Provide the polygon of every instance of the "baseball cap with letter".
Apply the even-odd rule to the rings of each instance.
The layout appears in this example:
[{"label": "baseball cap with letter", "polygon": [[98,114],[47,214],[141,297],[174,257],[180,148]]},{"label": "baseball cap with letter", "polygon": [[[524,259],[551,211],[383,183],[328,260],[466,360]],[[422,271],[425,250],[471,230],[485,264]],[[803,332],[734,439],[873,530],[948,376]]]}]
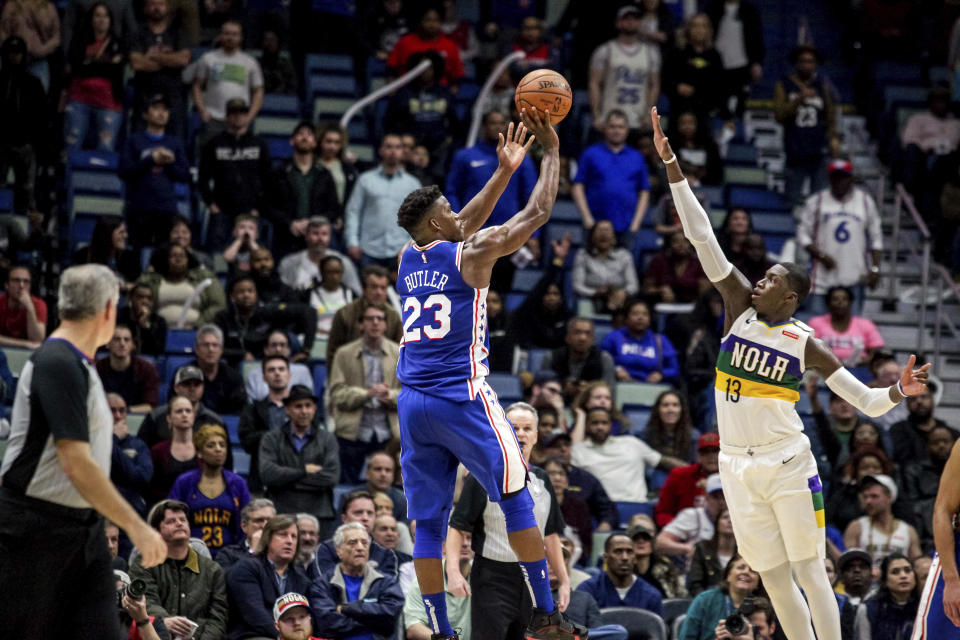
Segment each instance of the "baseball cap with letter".
[{"label": "baseball cap with letter", "polygon": [[273,616],[276,623],[284,614],[298,607],[306,607],[309,611],[309,603],[306,597],[296,592],[289,592],[277,599],[273,608]]}]

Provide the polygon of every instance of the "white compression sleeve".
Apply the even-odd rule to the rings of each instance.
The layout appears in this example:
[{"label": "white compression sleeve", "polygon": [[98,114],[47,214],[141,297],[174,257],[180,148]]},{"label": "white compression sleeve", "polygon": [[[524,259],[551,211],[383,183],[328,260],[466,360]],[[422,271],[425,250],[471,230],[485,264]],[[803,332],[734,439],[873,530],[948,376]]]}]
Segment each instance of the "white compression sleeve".
[{"label": "white compression sleeve", "polygon": [[670,185],[675,205],[682,224],[685,236],[689,239],[696,251],[702,267],[705,273],[711,282],[719,282],[729,275],[733,268],[732,264],[726,259],[714,233],[709,217],[698,200],[685,179]]},{"label": "white compression sleeve", "polygon": [[871,417],[876,417],[886,413],[898,404],[890,399],[889,387],[879,388],[869,388],[844,367],[841,367],[829,377],[825,381],[828,387],[859,410]]}]

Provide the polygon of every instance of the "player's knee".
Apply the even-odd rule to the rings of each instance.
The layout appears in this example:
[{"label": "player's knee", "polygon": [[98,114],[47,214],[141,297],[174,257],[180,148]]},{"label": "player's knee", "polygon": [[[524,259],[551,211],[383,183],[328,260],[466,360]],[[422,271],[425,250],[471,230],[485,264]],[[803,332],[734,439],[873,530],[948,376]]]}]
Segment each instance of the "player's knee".
[{"label": "player's knee", "polygon": [[416,535],[414,542],[413,558],[441,558],[442,554],[443,540],[445,536],[446,518],[430,518],[417,520]]},{"label": "player's knee", "polygon": [[533,511],[534,503],[526,486],[520,490],[502,497],[500,503],[500,507],[504,514],[508,533],[522,530],[538,526]]}]

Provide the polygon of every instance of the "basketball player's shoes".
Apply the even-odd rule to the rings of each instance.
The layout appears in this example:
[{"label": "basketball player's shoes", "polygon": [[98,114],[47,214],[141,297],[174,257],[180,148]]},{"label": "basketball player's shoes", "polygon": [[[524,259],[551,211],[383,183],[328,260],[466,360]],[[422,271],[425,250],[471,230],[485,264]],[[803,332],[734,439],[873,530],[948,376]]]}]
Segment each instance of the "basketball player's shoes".
[{"label": "basketball player's shoes", "polygon": [[535,608],[525,634],[526,640],[587,640],[588,636],[587,629],[575,623],[569,621],[563,613],[556,609],[550,614]]}]

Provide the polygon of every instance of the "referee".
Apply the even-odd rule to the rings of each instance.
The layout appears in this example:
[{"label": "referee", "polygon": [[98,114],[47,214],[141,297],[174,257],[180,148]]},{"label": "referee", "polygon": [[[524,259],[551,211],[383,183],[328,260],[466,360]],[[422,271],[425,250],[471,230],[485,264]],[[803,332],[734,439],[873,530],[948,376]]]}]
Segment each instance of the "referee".
[{"label": "referee", "polygon": [[61,325],[28,360],[21,373],[13,407],[10,438],[0,471],[0,632],[4,637],[49,640],[69,637],[96,640],[117,638],[119,631],[115,583],[101,515],[122,527],[140,552],[144,568],[160,564],[166,558],[166,547],[159,534],[148,526],[111,484],[109,477],[113,440],[112,415],[92,359],[98,347],[107,343],[114,332],[119,289],[117,277],[105,266],[93,264],[69,268],[61,275],[58,306]]},{"label": "referee", "polygon": [[[472,474],[465,479],[463,490],[451,516],[445,546],[447,574],[447,591],[457,596],[471,595],[472,640],[522,640],[533,609],[531,592],[509,543],[504,514],[497,503],[490,502],[486,493]],[[556,599],[559,610],[566,610],[570,597],[570,585],[559,537],[563,533],[564,523],[548,474],[538,467],[530,467],[528,485],[534,504],[535,519],[543,537],[550,571],[560,579]],[[518,402],[507,407],[505,414],[515,430],[524,459],[528,460],[538,436],[536,410],[528,403]],[[471,533],[475,556],[468,586],[459,570],[463,531]]]}]

